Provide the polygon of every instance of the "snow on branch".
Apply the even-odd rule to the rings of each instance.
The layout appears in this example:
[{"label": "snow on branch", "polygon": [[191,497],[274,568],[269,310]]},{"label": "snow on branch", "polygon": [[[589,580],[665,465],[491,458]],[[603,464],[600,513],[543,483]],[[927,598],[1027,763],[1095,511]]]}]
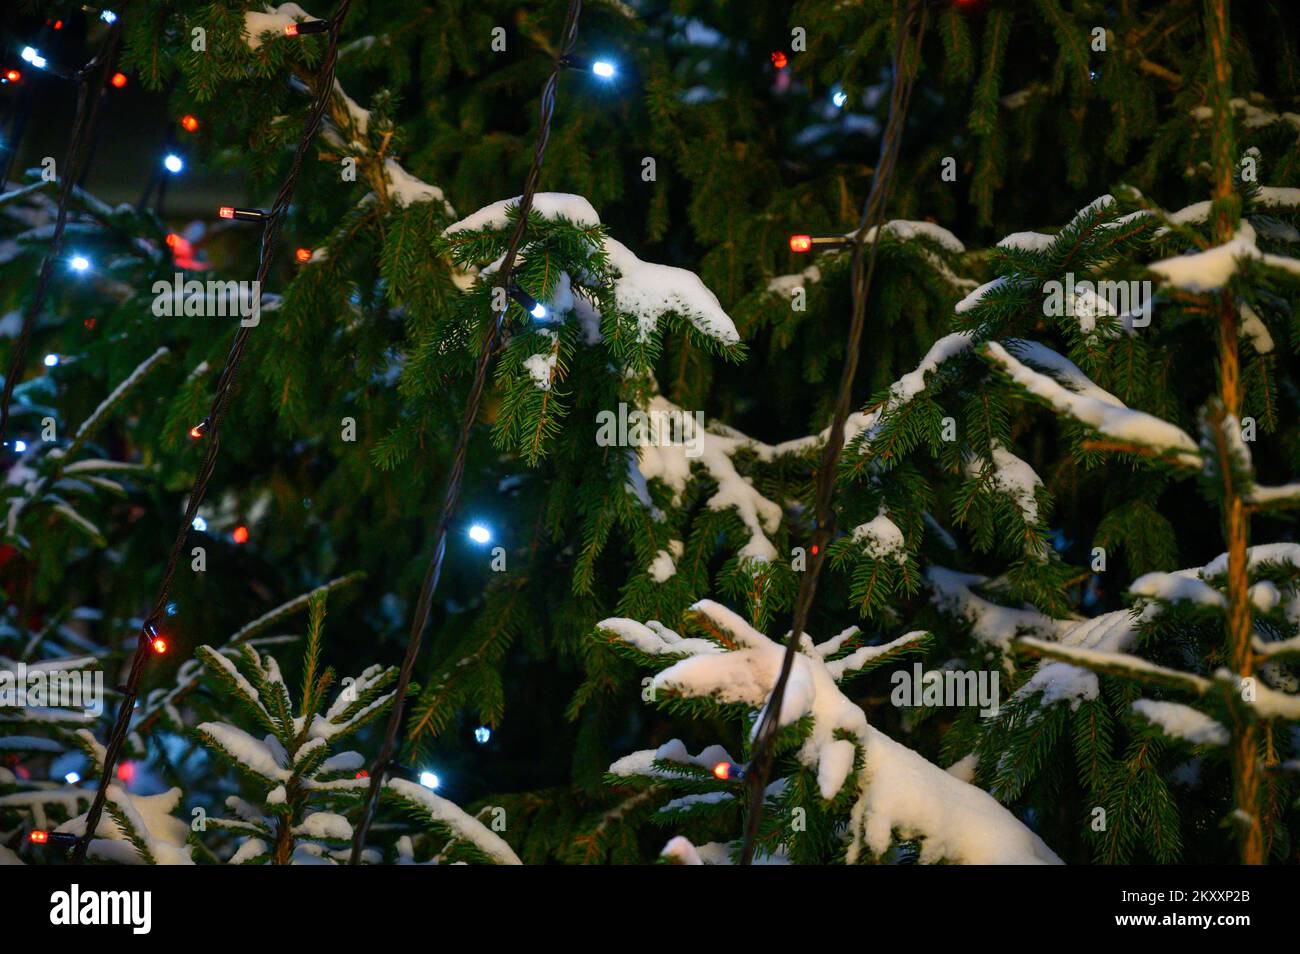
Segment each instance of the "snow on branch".
[{"label": "snow on branch", "polygon": [[[806,724],[810,730],[795,756],[815,777],[821,798],[832,801],[851,780],[856,796],[849,816],[847,862],[859,861],[864,849],[880,856],[896,839],[921,839],[921,862],[945,860],[978,864],[1017,863],[1060,863],[1055,853],[988,794],[936,766],[869,725],[864,712],[842,693],[836,683],[848,667],[833,672],[808,635],[803,635],[777,722],[781,725]],[[784,648],[750,626],[741,616],[719,604],[705,599],[690,609],[698,624],[724,633],[732,649],[719,653],[714,642],[659,672],[652,680],[653,689],[664,696],[742,704],[756,710],[765,706],[782,663]],[[635,632],[632,620],[607,620],[598,625],[607,634]],[[647,766],[646,752],[636,754],[633,764],[615,762],[621,773]],[[673,644],[682,649],[686,641],[679,638]]]},{"label": "snow on branch", "polygon": [[964,573],[934,564],[927,568],[925,575],[931,591],[931,602],[940,610],[960,618],[970,626],[971,634],[978,642],[998,648],[1004,655],[1008,653],[1016,636],[1033,635],[1048,638],[1059,638],[1072,621],[1055,619],[1030,607],[1013,608],[995,603],[976,594],[973,588],[989,582],[988,577]]},{"label": "snow on branch", "polygon": [[1152,263],[1147,267],[1170,285],[1191,292],[1215,291],[1224,287],[1232,277],[1238,273],[1243,263],[1253,261],[1287,272],[1300,278],[1300,260],[1285,256],[1262,252],[1256,245],[1256,231],[1248,221],[1242,220],[1234,237],[1226,243],[1201,251],[1177,256]]},{"label": "snow on branch", "polygon": [[[905,374],[890,386],[887,398],[869,411],[850,413],[843,428],[846,448],[856,442],[862,451],[868,450],[872,439],[879,431],[886,418],[911,402],[927,388],[929,376],[935,373],[948,361],[967,352],[973,343],[973,337],[967,332],[957,332],[945,336],[934,343],[914,370]],[[769,461],[779,456],[807,453],[821,446],[829,436],[829,426],[816,434],[794,439],[775,445],[757,443],[753,445],[762,460]]]},{"label": "snow on branch", "polygon": [[170,353],[168,347],[162,346],[140,364],[110,393],[81,425],[63,456],[71,458],[77,452],[120,403],[124,397],[132,391],[150,371],[167,358]]},{"label": "snow on branch", "polygon": [[1045,405],[1122,444],[1187,467],[1201,467],[1202,460],[1197,443],[1182,429],[1153,415],[1131,409],[1109,395],[1110,401],[1094,392],[1083,393],[1068,389],[1051,376],[1035,371],[1020,361],[998,342],[990,341],[981,346],[981,354],[1007,375],[1010,380]]},{"label": "snow on branch", "polygon": [[428,789],[416,783],[403,779],[387,779],[384,786],[385,791],[406,805],[408,809],[426,816],[425,821],[449,829],[454,837],[471,845],[496,864],[519,865],[523,863],[506,842],[476,819],[451,802],[438,796]]},{"label": "snow on branch", "polygon": [[1205,695],[1213,685],[1213,681],[1197,675],[1158,665],[1131,654],[1116,652],[1104,652],[1076,647],[1069,647],[1029,637],[1023,637],[1015,641],[1016,648],[1038,655],[1057,660],[1101,674],[1117,676],[1146,684],[1165,686],[1194,693],[1197,697]]},{"label": "snow on branch", "polygon": [[[733,509],[749,533],[749,539],[738,553],[740,559],[771,563],[778,554],[769,537],[779,530],[783,512],[780,505],[764,496],[737,469],[732,457],[744,450],[757,450],[761,445],[732,428],[705,429],[701,425],[702,415],[698,418],[656,393],[650,398],[644,411],[647,433],[644,440],[637,440],[636,456],[629,459],[629,488],[648,509],[654,507],[644,489],[647,481],[657,479],[672,493],[674,502],[680,500],[693,475],[692,464],[697,464],[718,487],[708,499],[705,506],[714,511]],[[679,434],[669,433],[675,428],[681,429]]]},{"label": "snow on branch", "polygon": [[[737,345],[741,340],[733,322],[716,297],[696,274],[687,270],[643,261],[621,243],[602,234],[597,241],[609,266],[615,308],[635,321],[638,341],[644,344],[652,339],[662,318],[671,313],[686,319],[702,334],[724,346]],[[599,217],[589,202],[581,196],[561,193],[537,193],[530,212],[546,219],[564,219],[580,227],[595,229],[601,225]],[[443,230],[444,237],[453,237],[459,234],[506,229],[510,222],[510,209],[518,207],[521,197],[494,202]]]},{"label": "snow on branch", "polygon": [[1144,699],[1133,701],[1132,709],[1168,736],[1186,741],[1194,745],[1221,746],[1226,745],[1230,738],[1228,730],[1220,723],[1196,709],[1177,703]]}]

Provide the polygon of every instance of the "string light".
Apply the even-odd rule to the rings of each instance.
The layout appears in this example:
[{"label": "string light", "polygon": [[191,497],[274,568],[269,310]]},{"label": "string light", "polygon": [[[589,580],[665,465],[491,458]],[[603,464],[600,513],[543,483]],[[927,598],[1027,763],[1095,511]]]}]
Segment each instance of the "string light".
[{"label": "string light", "polygon": [[208,524],[206,520],[200,516],[196,516],[191,525],[194,530],[200,532],[206,532]]},{"label": "string light", "polygon": [[191,114],[186,114],[181,118],[180,123],[183,129],[188,132],[193,133],[199,129],[200,124],[197,118]]},{"label": "string light", "polygon": [[240,545],[244,544],[249,540],[250,534],[248,528],[243,525],[239,525],[232,531],[232,539],[235,544]]},{"label": "string light", "polygon": [[260,210],[252,209],[246,209],[235,207],[223,206],[219,208],[219,217],[227,219],[232,219],[248,221],[262,221],[267,218],[267,213]]},{"label": "string light", "polygon": [[201,439],[207,432],[209,425],[209,421],[206,417],[204,420],[190,428],[189,435],[193,440]]},{"label": "string light", "polygon": [[20,53],[22,59],[38,69],[45,69],[47,65],[47,60],[34,48],[30,46],[25,46]]},{"label": "string light", "polygon": [[21,72],[16,69],[10,69],[5,72],[4,77],[7,82],[18,83],[21,78]]},{"label": "string light", "polygon": [[44,845],[67,846],[75,844],[78,836],[69,832],[51,832],[34,828],[29,834],[29,841],[34,844]]},{"label": "string light", "polygon": [[299,247],[295,253],[295,260],[300,264],[307,264],[311,259],[313,254],[311,249]]},{"label": "string light", "polygon": [[440,780],[435,773],[426,770],[420,773],[419,784],[431,790],[436,790],[440,785]]},{"label": "string light", "polygon": [[848,99],[848,94],[841,88],[837,86],[832,90],[831,99],[832,103],[836,108],[840,108],[844,106]]},{"label": "string light", "polygon": [[771,52],[771,61],[774,67],[779,70],[784,69],[788,64],[788,57],[783,51],[779,50]]},{"label": "string light", "polygon": [[64,777],[65,783],[69,785],[75,785],[80,782],[81,776],[75,771],[67,772]]},{"label": "string light", "polygon": [[285,35],[290,37],[323,33],[330,28],[330,20],[309,20],[307,21],[297,22],[286,25],[284,29]]},{"label": "string light", "polygon": [[100,12],[100,19],[104,22],[110,25],[117,21],[117,14],[111,10],[105,9]]},{"label": "string light", "polygon": [[475,523],[469,529],[468,534],[471,540],[481,545],[490,542],[492,538],[491,532],[486,526]]},{"label": "string light", "polygon": [[[285,215],[298,182],[301,164],[320,125],[330,101],[330,90],[335,88],[338,30],[349,9],[351,0],[339,0],[336,16],[315,85],[316,92],[308,121],[304,124],[289,171],[269,212],[220,206],[219,214],[224,218],[271,222],[273,226]],[[237,331],[213,399],[212,428],[219,427],[221,414],[230,396],[250,330],[246,325]],[[103,779],[111,779],[118,754],[129,732],[133,706],[123,704],[119,708],[104,749]],[[84,836],[78,839],[71,861],[75,864],[85,864],[88,847],[101,820],[109,786],[100,784],[85,816]],[[138,641],[123,693],[138,706],[137,692],[150,649],[144,641]],[[214,440],[208,447],[207,466],[199,470],[190,492],[191,506],[197,509],[204,499],[219,445]],[[187,528],[182,524],[164,570],[156,604],[164,603],[169,594]],[[260,286],[266,282],[273,259],[272,248],[275,228],[264,233],[255,285]],[[113,51],[121,25],[120,21],[111,28],[109,52]],[[0,407],[0,433],[8,417],[7,400]],[[313,32],[322,29],[314,24],[290,32]],[[75,135],[71,153],[76,156],[80,141]],[[129,762],[117,765],[119,773],[131,766]],[[56,249],[61,232],[56,230],[54,244]],[[63,225],[61,205],[59,227]],[[77,181],[75,172],[68,181]],[[65,200],[70,190],[64,189]]]},{"label": "string light", "polygon": [[[166,639],[159,631],[156,626],[151,623],[145,626],[143,631],[145,636],[149,642],[151,648],[156,654],[161,655],[165,654],[168,648],[168,644]],[[123,767],[127,764],[123,762]]]},{"label": "string light", "polygon": [[[482,341],[475,376],[466,402],[463,423],[457,439],[451,476],[444,489],[442,515],[436,533],[436,544],[428,568],[422,598],[416,605],[415,617],[394,690],[386,728],[360,816],[354,827],[349,864],[358,865],[362,862],[366,839],[377,809],[384,773],[392,757],[402,722],[405,698],[431,612],[434,594],[446,552],[445,539],[461,498],[461,478],[471,436],[471,424],[478,416],[488,366],[504,324],[505,314],[504,310],[496,315]],[[528,175],[529,186],[522,193],[515,230],[502,258],[502,287],[508,287],[533,201],[533,189],[543,161],[555,108],[558,72],[574,47],[582,5],[580,0],[569,0],[558,48],[559,54],[547,79],[541,99],[537,139]]]},{"label": "string light", "polygon": [[716,778],[723,781],[743,779],[745,774],[744,768],[737,764],[725,761],[721,761],[714,765],[712,773]]},{"label": "string light", "polygon": [[485,726],[479,726],[474,731],[474,737],[477,743],[481,744],[485,744],[491,739],[491,731],[489,727]]},{"label": "string light", "polygon": [[14,450],[18,453],[22,453],[26,452],[28,446],[26,442],[20,439],[14,441]]},{"label": "string light", "polygon": [[543,319],[547,317],[548,313],[546,307],[516,285],[512,285],[509,292],[510,296],[527,312],[534,318]]},{"label": "string light", "polygon": [[54,353],[50,353],[45,355],[43,362],[46,367],[52,368],[57,366],[60,362],[60,358],[58,354]]},{"label": "string light", "polygon": [[81,255],[74,255],[70,261],[71,268],[76,271],[83,272],[90,268],[90,261],[85,257]]},{"label": "string light", "polygon": [[115,88],[119,89],[124,88],[127,84],[127,76],[121,72],[115,72],[110,80],[111,85]]},{"label": "string light", "polygon": [[365,779],[369,777],[369,772],[363,769],[356,772],[354,779]]},{"label": "string light", "polygon": [[581,71],[587,71],[604,80],[613,80],[617,75],[617,66],[613,61],[606,59],[599,59],[591,60],[584,57],[570,55],[562,58],[560,62],[563,67]]},{"label": "string light", "polygon": [[176,174],[182,171],[184,167],[184,162],[181,157],[173,153],[169,153],[164,157],[163,164],[166,169],[171,173]]},{"label": "string light", "polygon": [[130,761],[124,761],[117,766],[116,776],[121,781],[129,785],[134,778],[136,771],[136,766],[134,762]]},{"label": "string light", "polygon": [[790,251],[797,253],[805,253],[811,251],[815,246],[824,247],[842,247],[851,244],[851,240],[847,237],[842,235],[817,235],[797,234],[791,236],[789,241]]}]

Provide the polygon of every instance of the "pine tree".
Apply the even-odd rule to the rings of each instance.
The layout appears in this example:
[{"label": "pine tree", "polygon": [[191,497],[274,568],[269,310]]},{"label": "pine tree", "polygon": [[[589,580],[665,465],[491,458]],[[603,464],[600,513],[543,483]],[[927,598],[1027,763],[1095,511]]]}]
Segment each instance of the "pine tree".
[{"label": "pine tree", "polygon": [[[566,70],[510,288],[497,282],[537,137],[540,93],[554,61],[565,5],[496,0],[467,5],[358,0],[344,21],[335,83],[320,84],[323,37],[284,29],[329,13],[293,4],[138,0],[122,16],[119,68],[198,130],[184,135],[187,162],[236,174],[252,207],[270,208],[317,94],[327,95],[226,415],[211,492],[191,528],[123,756],[159,783],[160,795],[111,786],[96,857],[126,861],[341,862],[380,739],[483,336],[502,308],[507,316],[466,460],[465,489],[403,725],[403,765],[436,768],[466,812],[405,777],[385,778],[383,817],[410,823],[368,841],[367,861],[732,862],[742,851],[752,731],[770,693],[815,530],[815,488],[845,356],[856,225],[889,116],[897,28],[907,2],[760,4],[588,2],[577,52],[618,62],[616,81]],[[1121,4],[1033,2],[925,5],[921,51],[885,221],[861,239],[877,258],[834,500],[835,533],[786,697],[758,843],[760,861],[1174,862],[1294,860],[1297,600],[1295,404],[1297,187],[1296,55],[1284,5],[1185,1]],[[106,712],[0,711],[0,861],[53,859],[23,840],[32,829],[74,833],[87,807],[122,682],[203,452],[205,416],[239,320],[211,317],[212,292],[173,296],[174,281],[249,281],[257,269],[257,226],[237,220],[177,221],[149,205],[111,207],[79,181],[67,191],[68,229],[11,403],[0,549],[0,667],[105,673]],[[0,194],[0,334],[15,340],[49,247],[63,183],[33,165]],[[940,690],[980,674],[1000,678],[996,714],[953,703]],[[72,66],[73,43],[14,17],[56,67]],[[358,697],[326,705],[325,663],[360,675]],[[807,257],[789,251],[803,234],[847,238]],[[349,753],[330,752],[336,728],[362,711]],[[105,49],[109,26],[87,13],[87,46]],[[302,652],[282,626],[310,606]],[[34,87],[25,79],[0,93],[20,108]]]}]

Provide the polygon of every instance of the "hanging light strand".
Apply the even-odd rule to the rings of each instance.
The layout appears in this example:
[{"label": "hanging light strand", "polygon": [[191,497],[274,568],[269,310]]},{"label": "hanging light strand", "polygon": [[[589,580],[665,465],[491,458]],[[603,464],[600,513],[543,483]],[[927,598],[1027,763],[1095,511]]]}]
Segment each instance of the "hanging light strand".
[{"label": "hanging light strand", "polygon": [[[153,608],[142,626],[115,723],[106,746],[103,772],[86,820],[85,833],[76,845],[72,861],[82,863],[101,816],[115,766],[128,733],[132,711],[146,660],[159,652],[150,633],[156,622],[164,617],[173,580],[188,536],[214,470],[220,446],[219,435],[221,420],[232,396],[237,372],[251,332],[251,326],[241,325],[236,333],[216,387],[210,410],[205,419],[207,440],[206,451],[190,493],[186,511],[172,546]],[[264,287],[273,259],[275,247],[310,144],[320,126],[333,89],[340,30],[352,0],[341,0],[330,22],[328,47],[318,73],[316,101],[293,155],[288,173],[271,209],[264,218],[256,288]]]},{"label": "hanging light strand", "polygon": [[77,85],[77,103],[71,136],[61,169],[62,175],[55,225],[33,294],[24,313],[20,332],[15,342],[0,401],[0,445],[6,440],[13,391],[24,373],[28,348],[36,320],[44,303],[56,264],[61,254],[68,215],[68,206],[74,185],[80,180],[89,155],[88,146],[106,84],[103,79],[115,58],[121,39],[123,18],[119,17],[110,25],[104,45],[73,77]]},{"label": "hanging light strand", "polygon": [[[404,711],[405,697],[431,612],[433,595],[438,583],[445,554],[448,531],[458,505],[471,431],[479,412],[479,407],[487,376],[487,368],[509,307],[508,303],[495,316],[479,352],[473,381],[467,400],[450,473],[448,477],[432,556],[422,584],[405,654],[394,693],[394,699],[381,749],[370,771],[370,782],[363,810],[355,829],[350,864],[359,864],[376,809],[386,767],[395,749]],[[519,204],[515,228],[497,276],[498,286],[510,290],[511,275],[526,226],[550,133],[559,77],[575,45],[582,0],[570,0],[555,61],[542,93],[539,114],[539,131],[530,168]]]},{"label": "hanging light strand", "polygon": [[815,518],[810,561],[800,583],[780,673],[755,733],[751,760],[745,774],[749,790],[749,808],[740,864],[747,865],[753,861],[773,759],[772,743],[779,727],[779,718],[798,643],[808,621],[827,547],[834,530],[833,494],[838,461],[844,445],[844,429],[849,413],[865,318],[865,309],[873,278],[879,242],[873,240],[867,248],[867,235],[878,236],[890,193],[927,20],[925,0],[906,0],[906,11],[900,11],[893,58],[893,87],[878,165],[853,242],[852,277],[852,317],[835,410],[817,474]]}]

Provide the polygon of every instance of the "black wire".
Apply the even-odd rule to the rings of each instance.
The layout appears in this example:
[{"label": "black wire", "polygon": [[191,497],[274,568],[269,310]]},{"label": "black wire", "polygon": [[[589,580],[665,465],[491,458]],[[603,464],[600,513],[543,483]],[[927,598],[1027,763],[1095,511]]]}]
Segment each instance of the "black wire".
[{"label": "black wire", "polygon": [[[99,785],[87,816],[85,832],[75,849],[73,862],[82,863],[101,816],[113,770],[128,733],[133,708],[145,662],[151,650],[148,629],[164,617],[166,604],[183,548],[215,467],[220,445],[219,436],[222,416],[233,394],[237,372],[251,332],[251,326],[240,324],[220,376],[207,419],[207,450],[191,490],[185,514],[171,549],[153,608],[142,624],[123,697],[107,746]],[[260,292],[268,276],[276,243],[310,143],[318,130],[333,91],[339,32],[352,0],[341,0],[331,21],[327,51],[318,73],[317,98],[293,156],[288,174],[264,223],[255,288]]]},{"label": "black wire", "polygon": [[827,547],[834,532],[833,494],[838,461],[844,445],[844,428],[850,409],[865,319],[865,308],[873,278],[886,206],[891,189],[927,17],[923,2],[912,0],[899,23],[894,54],[894,80],[886,127],[882,139],[880,158],[855,236],[852,266],[852,317],[836,405],[816,480],[815,524],[811,544],[811,560],[799,587],[780,672],[755,734],[747,783],[749,787],[749,809],[740,864],[752,863],[763,812],[766,788],[773,761],[772,743],[778,731],[780,711],[799,642],[807,625]]},{"label": "black wire", "polygon": [[[470,392],[468,396],[446,489],[432,556],[423,581],[394,695],[394,699],[383,743],[370,771],[370,781],[362,813],[354,833],[350,864],[359,864],[369,830],[373,821],[384,776],[395,747],[405,707],[405,697],[432,608],[432,597],[437,587],[445,555],[447,534],[458,505],[472,427],[477,417],[489,363],[509,306],[508,302],[495,316],[481,347]],[[518,216],[512,237],[498,274],[498,286],[508,289],[511,273],[523,236],[549,138],[559,76],[564,68],[563,62],[575,45],[582,0],[570,0],[555,61],[541,96],[539,133],[524,190],[518,206]]]}]

